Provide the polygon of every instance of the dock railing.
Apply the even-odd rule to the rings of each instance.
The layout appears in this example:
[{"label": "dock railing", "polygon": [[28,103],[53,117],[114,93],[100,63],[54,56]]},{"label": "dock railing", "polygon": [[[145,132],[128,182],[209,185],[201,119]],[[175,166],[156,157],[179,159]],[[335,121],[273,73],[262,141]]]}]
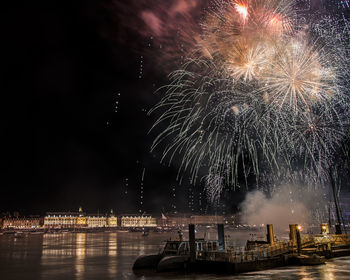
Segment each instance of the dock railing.
[{"label": "dock railing", "polygon": [[197,259],[202,260],[221,261],[235,263],[248,262],[260,260],[274,257],[291,252],[296,249],[292,242],[288,241],[289,242],[276,242],[273,246],[265,245],[267,246],[262,246],[253,250],[237,250],[237,248],[229,248],[225,251],[221,252],[217,251],[197,251]]},{"label": "dock railing", "polygon": [[317,235],[313,236],[313,241],[315,245],[320,245],[329,243],[334,244],[349,244],[350,242],[350,234],[344,234],[342,235]]},{"label": "dock railing", "polygon": [[[243,247],[229,247],[224,251],[207,250],[203,246],[203,250],[198,250],[196,253],[196,259],[201,260],[205,260],[236,263],[257,261],[281,256],[282,255],[292,253],[297,253],[297,245],[291,241],[277,241],[272,245],[267,244],[258,246],[251,250],[247,250]],[[301,248],[320,247],[320,245],[328,245],[329,249],[332,244],[350,244],[350,234],[346,235],[329,235],[325,236],[321,235],[313,235],[315,236],[303,235],[301,238]]]},{"label": "dock railing", "polygon": [[[245,250],[241,247],[230,247],[226,249],[227,250],[222,252],[218,251],[198,251],[196,257],[198,260],[202,260],[221,261],[235,263],[247,262],[256,261],[277,257],[285,254],[297,252],[297,245],[290,241],[277,241],[273,245],[265,244],[267,245],[262,245],[251,250]],[[302,248],[305,247],[310,246],[314,243],[313,239],[306,235],[301,237],[301,242]]]}]

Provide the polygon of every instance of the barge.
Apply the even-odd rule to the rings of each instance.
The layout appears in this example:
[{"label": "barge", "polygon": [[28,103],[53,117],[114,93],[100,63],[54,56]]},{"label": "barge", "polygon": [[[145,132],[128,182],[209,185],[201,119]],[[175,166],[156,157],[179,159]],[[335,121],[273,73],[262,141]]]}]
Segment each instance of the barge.
[{"label": "barge", "polygon": [[169,271],[179,271],[223,274],[231,274],[269,269],[290,265],[321,265],[325,263],[326,259],[342,256],[350,255],[350,235],[332,235],[325,233],[310,236],[308,235],[301,236],[299,226],[295,224],[290,225],[290,240],[286,241],[274,241],[273,225],[267,225],[267,241],[248,241],[244,250],[239,251],[234,248],[229,247],[225,248],[224,231],[224,225],[218,224],[218,240],[213,240],[195,239],[194,225],[189,225],[189,241],[184,241],[181,236],[176,240],[168,240],[165,245],[162,251],[154,255],[141,256],[134,262],[133,270],[144,269],[152,269],[158,272]]},{"label": "barge", "polygon": [[[151,255],[142,255],[137,258],[133,266],[133,270],[146,269],[153,269],[159,272],[170,271],[174,271],[186,269],[188,264],[190,263],[190,242],[183,240],[182,235],[183,234],[179,234],[179,239],[167,240],[164,246],[161,251],[157,254]],[[216,251],[218,247],[218,242],[215,240],[210,241],[202,239],[196,239],[195,241],[196,251],[200,252],[200,251],[204,249],[207,251]]]}]

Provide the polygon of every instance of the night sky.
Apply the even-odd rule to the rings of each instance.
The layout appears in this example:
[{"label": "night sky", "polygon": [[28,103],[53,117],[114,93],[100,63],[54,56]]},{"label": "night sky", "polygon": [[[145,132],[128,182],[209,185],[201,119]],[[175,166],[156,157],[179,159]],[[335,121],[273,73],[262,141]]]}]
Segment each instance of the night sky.
[{"label": "night sky", "polygon": [[[2,75],[3,82],[1,120],[2,136],[1,154],[2,158],[0,212],[16,210],[24,214],[42,214],[46,211],[76,211],[80,205],[88,212],[106,211],[112,207],[116,212],[133,213],[140,211],[139,196],[142,173],[145,169],[144,184],[145,191],[143,211],[159,214],[161,210],[170,211],[171,191],[176,186],[176,203],[179,210],[187,211],[189,183],[185,181],[180,187],[176,180],[176,166],[169,167],[159,164],[160,155],[149,153],[154,134],[147,134],[156,116],[147,116],[147,111],[160,100],[160,95],[155,93],[156,89],[167,83],[167,74],[181,62],[181,52],[186,53],[186,45],[176,45],[181,27],[195,24],[201,16],[207,1],[179,1],[177,5],[158,0],[103,1],[78,1],[68,4],[58,1],[15,3],[4,12]],[[234,195],[237,202],[243,198],[244,190]],[[191,34],[180,34],[188,39],[184,42],[191,43]],[[231,200],[233,209],[236,202]]]},{"label": "night sky", "polygon": [[[159,44],[152,41],[152,30],[147,30],[143,21],[138,16],[144,8],[141,2],[79,1],[75,5],[49,1],[44,3],[27,3],[20,7],[14,5],[7,9],[4,18],[6,24],[3,57],[2,74],[4,87],[3,93],[1,126],[3,130],[1,185],[0,211],[18,211],[25,214],[41,214],[47,211],[77,210],[80,205],[88,212],[105,211],[111,208],[118,212],[129,212],[136,213],[139,209],[139,195],[142,172],[145,167],[144,186],[145,190],[143,210],[156,213],[169,209],[169,191],[176,185],[177,204],[186,210],[187,198],[186,183],[179,187],[175,180],[176,168],[161,166],[158,155],[149,153],[152,137],[148,132],[155,117],[148,117],[147,112],[161,97],[153,92],[167,81],[166,59],[162,59],[163,54]],[[157,0],[149,5],[157,5]]]}]

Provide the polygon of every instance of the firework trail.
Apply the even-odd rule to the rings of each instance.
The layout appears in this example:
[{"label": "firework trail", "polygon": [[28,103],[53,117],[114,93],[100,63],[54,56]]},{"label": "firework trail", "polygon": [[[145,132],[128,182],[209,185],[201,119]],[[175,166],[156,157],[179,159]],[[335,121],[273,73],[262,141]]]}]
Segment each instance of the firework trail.
[{"label": "firework trail", "polygon": [[[180,157],[182,161],[179,170],[179,179],[185,171],[189,171],[194,183],[203,170],[207,175],[207,186],[237,185],[239,176],[243,175],[247,185],[248,178],[254,176],[257,184],[267,176],[272,177],[274,181],[284,179],[293,180],[295,174],[307,181],[319,182],[325,179],[325,175],[349,128],[349,96],[347,90],[349,60],[348,33],[346,24],[327,18],[308,24],[300,24],[291,1],[278,0],[224,1],[216,1],[202,22],[202,32],[196,48],[188,57],[182,68],[170,74],[171,83],[163,88],[166,92],[161,101],[150,112],[160,109],[162,113],[152,129],[163,123],[167,125],[155,139],[152,146],[152,151],[165,142],[162,160],[170,160]],[[210,187],[209,191],[217,196],[222,187],[217,192]]]},{"label": "firework trail", "polygon": [[205,189],[207,197],[212,206],[216,204],[219,203],[222,192],[224,188],[224,184],[223,180],[220,176],[216,175],[209,175],[205,177]]}]

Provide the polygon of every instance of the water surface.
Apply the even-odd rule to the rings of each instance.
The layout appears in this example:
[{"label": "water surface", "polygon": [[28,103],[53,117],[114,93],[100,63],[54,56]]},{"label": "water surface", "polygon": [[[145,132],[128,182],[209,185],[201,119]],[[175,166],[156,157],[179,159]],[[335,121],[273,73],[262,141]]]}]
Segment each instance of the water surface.
[{"label": "water surface", "polygon": [[[287,267],[232,276],[228,276],[168,273],[167,274],[147,273],[134,274],[131,268],[134,261],[139,254],[146,254],[157,253],[163,241],[171,237],[176,237],[176,233],[152,233],[146,237],[142,237],[141,233],[115,232],[107,232],[103,233],[71,233],[49,234],[31,234],[25,235],[21,238],[16,238],[12,235],[0,235],[0,280],[42,279],[47,280],[83,280],[94,279],[145,280],[153,279],[160,280],[168,279],[172,280],[185,279],[207,280],[218,279],[222,280],[231,279],[299,279],[307,280],[312,279],[332,280],[339,279],[350,279],[350,257],[337,258],[329,261],[324,265],[309,267]],[[242,245],[243,240],[248,233],[241,234],[235,233],[230,235],[235,241],[236,246]]]}]

